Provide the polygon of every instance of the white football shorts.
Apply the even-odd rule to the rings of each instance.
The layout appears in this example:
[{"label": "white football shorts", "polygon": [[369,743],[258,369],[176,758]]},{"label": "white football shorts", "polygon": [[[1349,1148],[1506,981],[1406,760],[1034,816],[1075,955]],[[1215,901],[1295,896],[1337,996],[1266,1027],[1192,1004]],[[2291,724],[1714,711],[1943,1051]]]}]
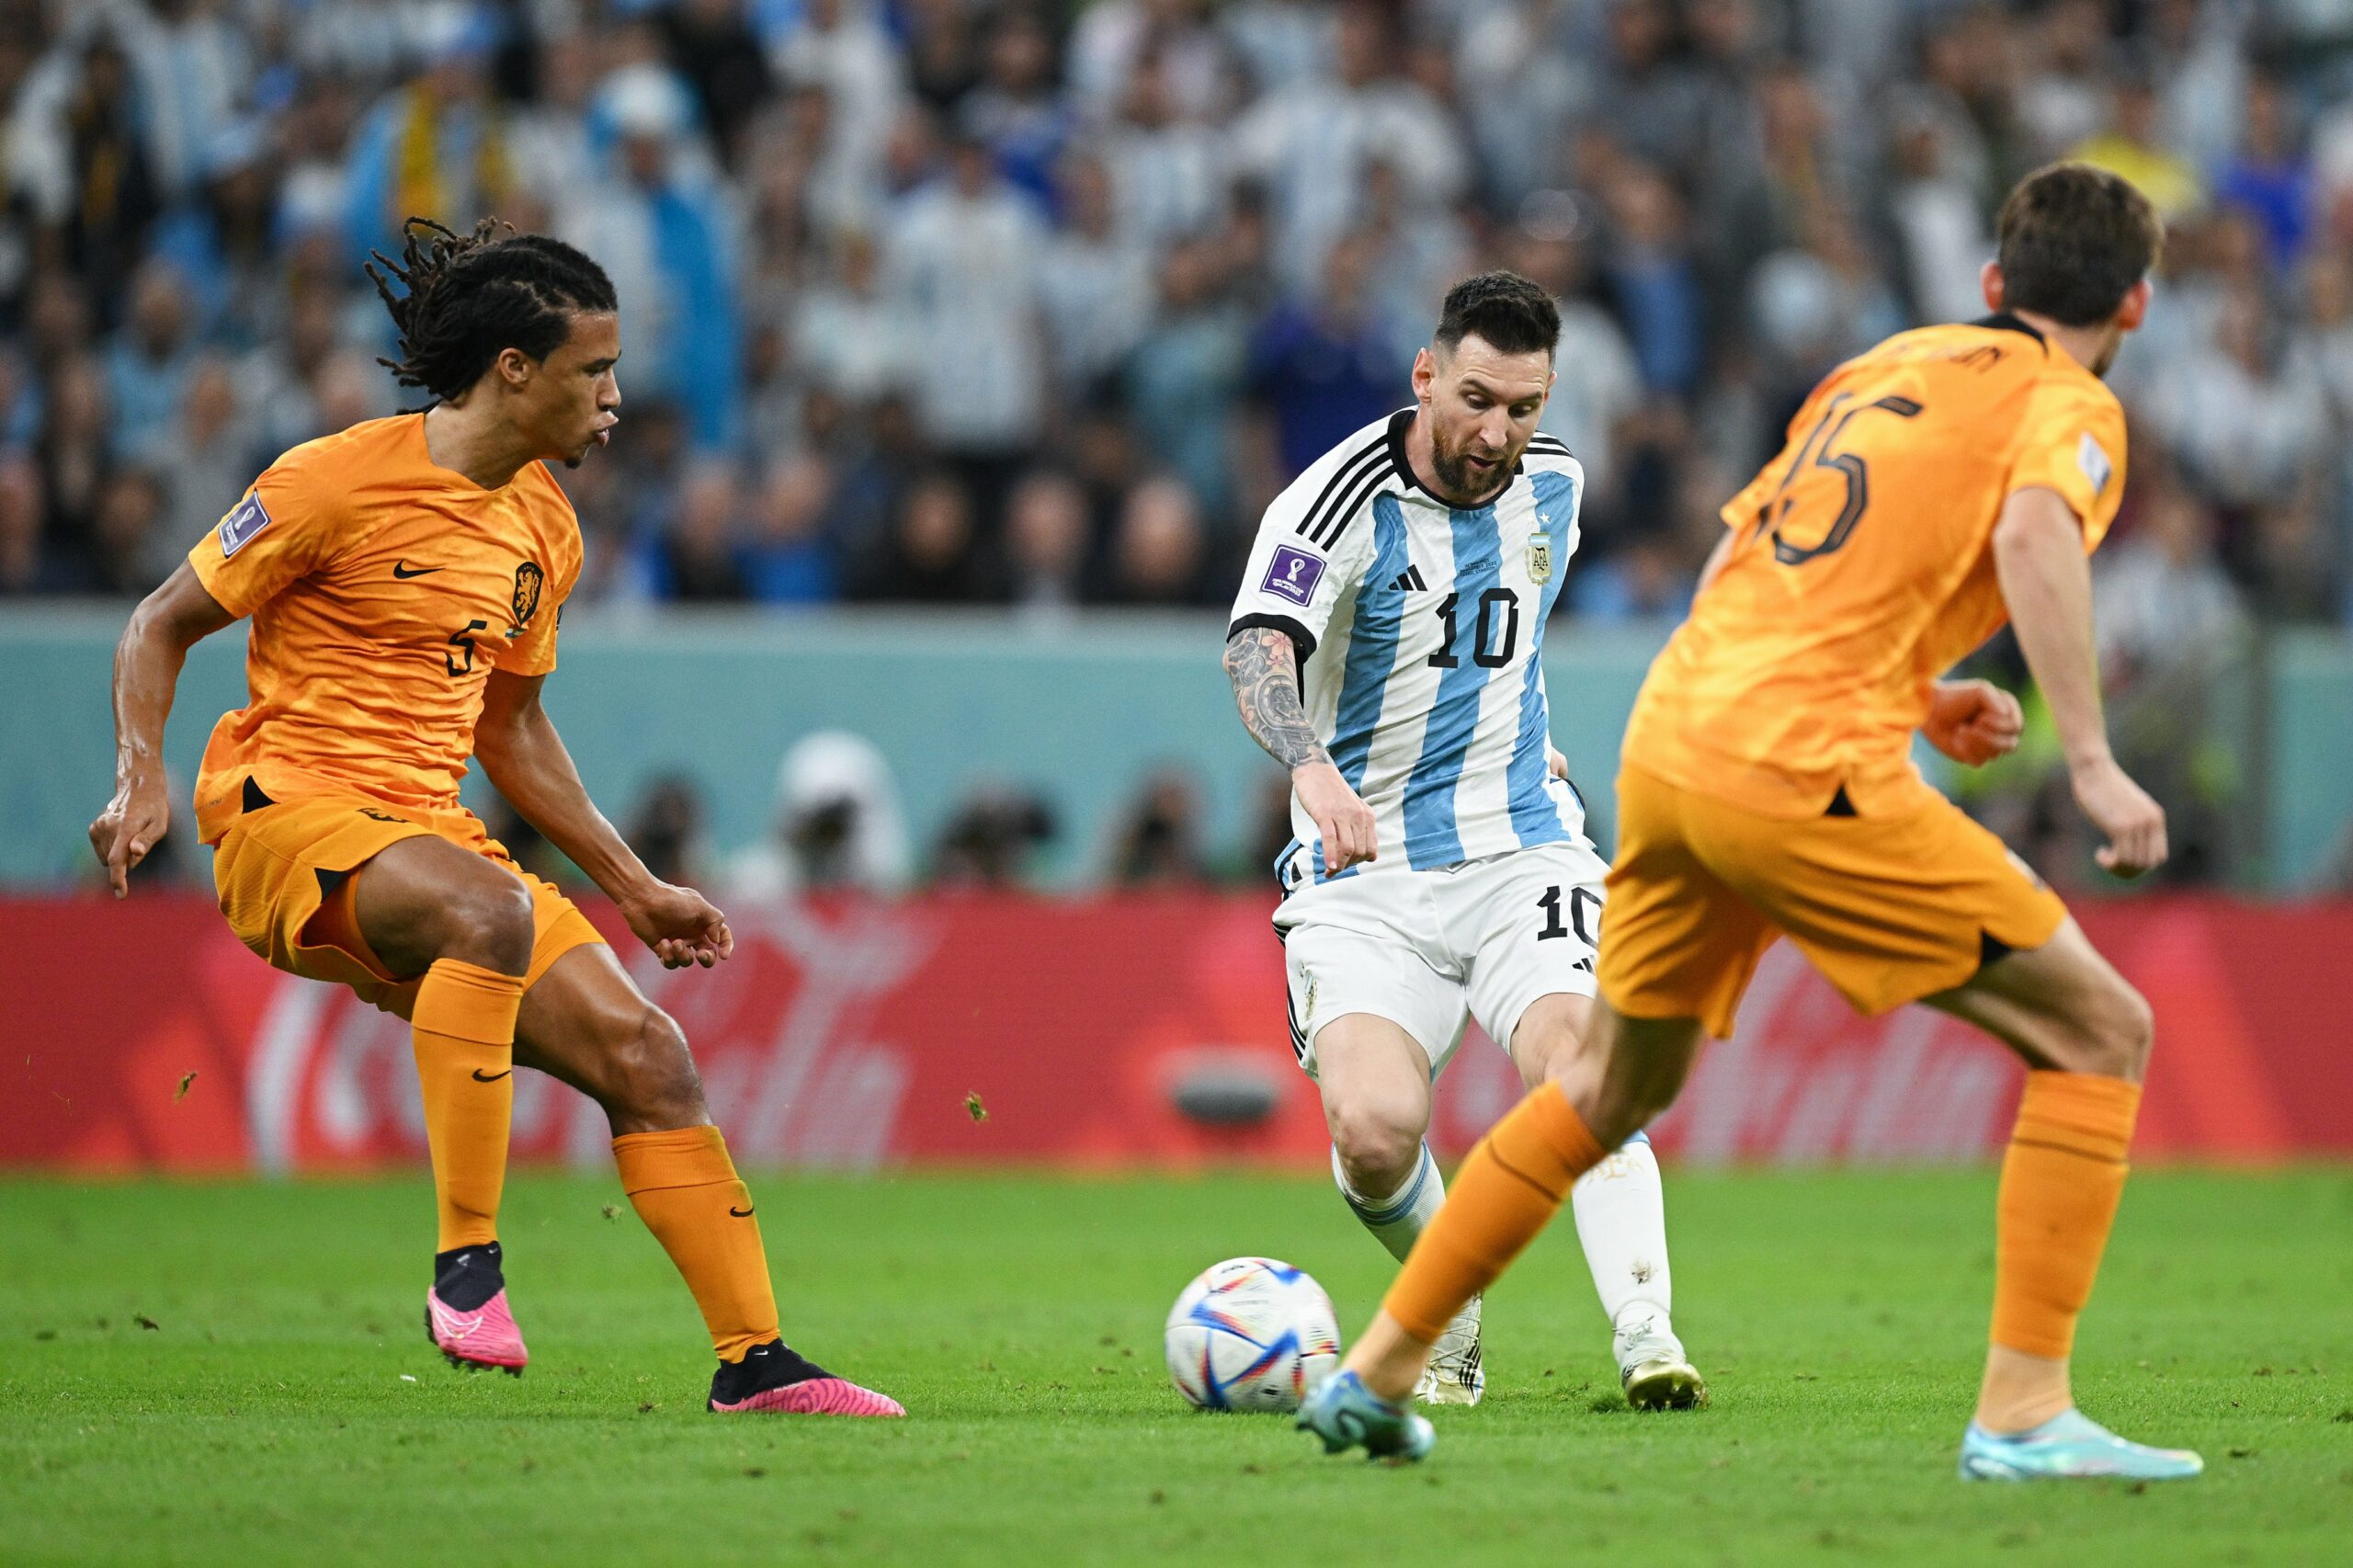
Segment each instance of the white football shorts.
[{"label": "white football shorts", "polygon": [[1511,850],[1443,869],[1358,874],[1295,888],[1275,912],[1275,927],[1284,942],[1291,1041],[1303,1070],[1315,1075],[1314,1037],[1324,1025],[1348,1013],[1369,1013],[1397,1023],[1425,1049],[1436,1077],[1458,1048],[1471,1017],[1504,1048],[1529,1006],[1550,993],[1596,995],[1595,964],[1607,864],[1584,839]]}]

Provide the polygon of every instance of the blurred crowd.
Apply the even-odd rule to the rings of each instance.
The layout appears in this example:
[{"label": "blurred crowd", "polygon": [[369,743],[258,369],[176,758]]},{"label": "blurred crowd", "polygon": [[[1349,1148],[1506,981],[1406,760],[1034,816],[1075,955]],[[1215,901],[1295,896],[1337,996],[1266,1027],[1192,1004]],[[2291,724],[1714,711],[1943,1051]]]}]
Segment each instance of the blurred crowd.
[{"label": "blurred crowd", "polygon": [[[1480,266],[1512,265],[1558,293],[1565,324],[1548,426],[1584,459],[1591,489],[1563,612],[1598,619],[1679,614],[1722,499],[1770,452],[1806,387],[1836,360],[1911,323],[1975,317],[1993,210],[2016,176],[2054,157],[2089,157],[2138,181],[2171,224],[2155,310],[2113,374],[2132,415],[2131,483],[2097,585],[2115,699],[2146,711],[2146,745],[2226,823],[2202,715],[2255,627],[2353,613],[2353,0],[0,0],[0,595],[135,594],[155,584],[278,451],[397,406],[386,317],[359,268],[415,213],[464,227],[483,214],[575,241],[612,274],[623,302],[623,423],[611,448],[566,475],[588,539],[588,601],[1005,604],[1044,617],[1088,605],[1215,606],[1228,600],[1249,529],[1271,494],[1337,437],[1408,400],[1405,373],[1448,283]],[[2038,784],[2008,807],[2029,836]]]},{"label": "blurred crowd", "polygon": [[1249,525],[1270,494],[1335,438],[1406,400],[1405,371],[1449,281],[1482,265],[1511,264],[1557,290],[1567,324],[1549,426],[1586,460],[1593,486],[1569,612],[1607,618],[1678,611],[1721,500],[1767,454],[1803,389],[1832,362],[1907,323],[1975,316],[1991,211],[2016,176],[2055,156],[2092,157],[2139,181],[2173,223],[2158,307],[2115,377],[2134,412],[2133,497],[2104,587],[2130,659],[2177,655],[2180,615],[2220,635],[2246,616],[2338,619],[2353,610],[2345,437],[2353,381],[2353,0],[0,0],[7,203],[0,220],[0,592],[134,593],[153,584],[270,457],[301,439],[395,407],[384,317],[359,267],[414,212],[462,227],[484,213],[572,238],[614,275],[624,305],[624,425],[612,449],[567,478],[590,537],[589,597],[687,601],[1211,605],[1225,600]]}]

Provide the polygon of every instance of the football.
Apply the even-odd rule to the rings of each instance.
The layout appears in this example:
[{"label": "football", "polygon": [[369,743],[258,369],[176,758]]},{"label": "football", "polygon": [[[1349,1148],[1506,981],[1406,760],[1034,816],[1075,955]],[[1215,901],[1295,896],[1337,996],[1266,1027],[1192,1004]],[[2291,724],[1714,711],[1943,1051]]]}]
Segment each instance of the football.
[{"label": "football", "polygon": [[1327,1293],[1303,1270],[1264,1257],[1240,1257],[1217,1263],[1188,1284],[1165,1320],[1165,1348],[1170,1378],[1181,1395],[1199,1409],[1222,1411],[1286,1412],[1297,1409],[1306,1392],[1336,1369],[1340,1346],[1336,1316]]}]

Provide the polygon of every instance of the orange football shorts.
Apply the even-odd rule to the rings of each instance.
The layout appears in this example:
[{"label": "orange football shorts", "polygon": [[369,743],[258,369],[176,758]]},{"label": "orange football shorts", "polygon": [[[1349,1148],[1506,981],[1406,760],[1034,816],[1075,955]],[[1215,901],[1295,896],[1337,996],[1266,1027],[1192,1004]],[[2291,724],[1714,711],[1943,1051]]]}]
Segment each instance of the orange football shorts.
[{"label": "orange football shorts", "polygon": [[1777,936],[1786,935],[1858,1009],[1870,1015],[1958,986],[2002,952],[2040,947],[2057,932],[2067,914],[2062,902],[1991,833],[1924,785],[1915,805],[1888,816],[1831,815],[1795,821],[1760,815],[1626,767],[1618,777],[1619,850],[1608,880],[1597,971],[1600,993],[1620,1015],[1645,1018],[1698,1017],[1714,1038],[1730,1037],[1737,1006],[1761,956]]},{"label": "orange football shorts", "polygon": [[329,793],[281,801],[272,799],[248,779],[238,812],[217,842],[213,869],[220,907],[239,940],[275,967],[296,975],[347,985],[367,1002],[404,1017],[410,1015],[421,976],[397,977],[385,971],[358,933],[346,899],[330,899],[351,871],[391,845],[413,836],[438,835],[491,859],[521,880],[532,894],[536,941],[526,980],[527,991],[564,951],[603,939],[573,903],[553,885],[521,869],[470,811],[393,808],[357,793]]}]

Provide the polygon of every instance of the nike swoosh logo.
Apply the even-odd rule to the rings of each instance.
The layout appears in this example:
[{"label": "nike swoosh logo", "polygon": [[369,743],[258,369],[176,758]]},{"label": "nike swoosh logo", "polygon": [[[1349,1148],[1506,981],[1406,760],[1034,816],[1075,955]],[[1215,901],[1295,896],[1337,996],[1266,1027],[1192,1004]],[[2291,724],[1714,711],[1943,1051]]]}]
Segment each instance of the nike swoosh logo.
[{"label": "nike swoosh logo", "polygon": [[472,1075],[475,1081],[485,1083],[494,1082],[511,1075],[512,1068],[494,1074],[486,1074],[479,1069],[474,1069]]},{"label": "nike swoosh logo", "polygon": [[438,1301],[428,1300],[428,1308],[438,1330],[444,1336],[452,1340],[462,1341],[482,1326],[485,1313],[478,1312],[470,1315],[460,1314],[441,1305]]},{"label": "nike swoosh logo", "polygon": [[405,580],[441,571],[444,568],[430,568],[406,569],[404,560],[396,562],[392,574],[397,579]]},{"label": "nike swoosh logo", "polygon": [[731,1207],[729,1213],[734,1217],[751,1217],[755,1212],[755,1209],[749,1209],[738,1210]]}]

